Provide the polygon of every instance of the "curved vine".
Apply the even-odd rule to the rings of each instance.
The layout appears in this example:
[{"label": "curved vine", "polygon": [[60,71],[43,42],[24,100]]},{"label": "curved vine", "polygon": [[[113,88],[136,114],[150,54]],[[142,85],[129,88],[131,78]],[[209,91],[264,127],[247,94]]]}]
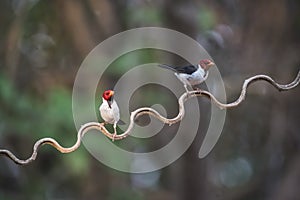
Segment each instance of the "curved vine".
[{"label": "curved vine", "polygon": [[249,85],[257,81],[261,80],[265,81],[269,83],[273,86],[280,91],[285,91],[290,90],[294,88],[299,85],[300,81],[300,69],[294,81],[288,84],[279,84],[270,77],[266,75],[257,75],[249,78],[244,81],[241,91],[240,95],[237,100],[231,103],[223,103],[217,100],[214,95],[207,91],[201,90],[197,90],[186,92],[179,97],[178,101],[179,111],[177,116],[173,118],[169,119],[163,116],[155,110],[151,108],[147,107],[143,107],[131,112],[129,125],[126,131],[123,133],[114,137],[114,134],[109,132],[105,127],[105,123],[91,122],[82,125],[77,134],[77,141],[73,146],[69,147],[62,147],[55,139],[51,138],[43,138],[39,140],[34,144],[33,148],[33,152],[31,156],[27,159],[23,160],[16,157],[11,151],[4,149],[0,149],[0,154],[8,157],[17,164],[24,165],[28,164],[36,159],[40,147],[46,144],[50,145],[62,153],[70,153],[78,149],[81,143],[83,137],[88,131],[93,129],[98,130],[111,139],[117,140],[121,140],[125,138],[130,135],[130,133],[134,126],[135,120],[139,117],[146,114],[151,115],[155,117],[162,122],[166,124],[171,125],[180,121],[181,121],[184,116],[185,112],[184,105],[185,101],[193,97],[198,97],[203,96],[209,98],[217,106],[221,109],[230,108],[238,106],[246,97],[247,89]]}]

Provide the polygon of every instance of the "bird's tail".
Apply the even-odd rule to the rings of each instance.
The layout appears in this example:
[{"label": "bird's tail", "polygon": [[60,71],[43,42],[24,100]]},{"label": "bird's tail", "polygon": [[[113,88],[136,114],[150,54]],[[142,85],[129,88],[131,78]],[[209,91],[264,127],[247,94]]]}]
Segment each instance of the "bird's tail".
[{"label": "bird's tail", "polygon": [[176,69],[172,66],[165,64],[158,64],[159,67],[165,68],[173,71],[176,72]]}]

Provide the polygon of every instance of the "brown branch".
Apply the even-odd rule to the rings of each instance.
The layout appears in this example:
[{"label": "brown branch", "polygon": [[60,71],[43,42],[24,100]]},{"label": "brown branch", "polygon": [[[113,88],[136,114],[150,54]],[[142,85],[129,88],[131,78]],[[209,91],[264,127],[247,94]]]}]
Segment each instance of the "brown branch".
[{"label": "brown branch", "polygon": [[[300,82],[300,69],[294,81],[290,83],[285,85],[276,83],[273,79],[268,76],[264,75],[257,75],[252,77],[245,80],[239,97],[236,101],[227,104],[219,102],[210,92],[206,91],[200,90],[185,92],[178,100],[179,112],[177,116],[173,118],[169,119],[161,115],[155,110],[151,108],[147,107],[140,108],[132,112],[130,116],[130,122],[127,130],[123,133],[114,137],[115,140],[120,140],[126,138],[130,133],[134,126],[135,120],[139,117],[146,114],[154,116],[162,122],[166,124],[171,125],[180,121],[181,121],[184,116],[185,112],[184,105],[185,101],[193,97],[202,96],[209,98],[215,104],[222,109],[226,108],[230,108],[238,106],[243,100],[245,100],[247,89],[250,84],[260,80],[263,80],[268,82],[280,91],[285,91],[290,90],[296,87]],[[4,149],[0,149],[0,155],[4,155],[8,157],[12,160],[17,164],[24,165],[29,163],[35,160],[37,156],[38,150],[42,145],[47,144],[52,146],[62,153],[70,153],[76,150],[80,145],[83,137],[88,131],[93,129],[98,130],[108,137],[108,138],[113,139],[113,133],[111,133],[105,128],[104,123],[90,122],[83,125],[79,130],[77,135],[77,139],[76,143],[72,146],[68,148],[62,147],[57,141],[52,138],[42,138],[36,142],[33,148],[33,152],[30,158],[23,160],[18,158],[12,153],[8,150]]]}]

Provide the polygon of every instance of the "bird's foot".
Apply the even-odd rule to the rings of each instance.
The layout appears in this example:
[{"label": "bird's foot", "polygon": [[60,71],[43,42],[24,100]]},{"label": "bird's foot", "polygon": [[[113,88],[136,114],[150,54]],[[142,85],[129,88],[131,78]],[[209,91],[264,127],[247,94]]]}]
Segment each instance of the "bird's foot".
[{"label": "bird's foot", "polygon": [[115,132],[112,137],[112,142],[114,142],[115,138],[117,135],[117,133]]},{"label": "bird's foot", "polygon": [[201,94],[203,90],[202,89],[198,87],[194,87],[193,90],[194,92],[192,93],[197,94]]},{"label": "bird's foot", "polygon": [[107,122],[100,122],[100,125],[103,126],[104,126],[108,124]]},{"label": "bird's foot", "polygon": [[112,139],[113,143],[114,141],[114,140],[117,135],[117,125],[115,122],[113,126],[114,130],[114,133]]},{"label": "bird's foot", "polygon": [[196,88],[193,88],[193,90],[199,92],[204,91],[200,88],[198,87],[194,87]]},{"label": "bird's foot", "polygon": [[101,126],[105,126],[107,124],[105,122],[101,122],[100,124]]}]

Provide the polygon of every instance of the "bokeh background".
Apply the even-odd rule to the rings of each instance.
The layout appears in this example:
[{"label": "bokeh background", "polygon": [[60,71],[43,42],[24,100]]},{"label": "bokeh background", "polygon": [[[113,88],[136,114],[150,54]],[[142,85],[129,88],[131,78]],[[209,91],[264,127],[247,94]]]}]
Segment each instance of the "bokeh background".
[{"label": "bokeh background", "polygon": [[[72,113],[72,89],[77,70],[85,57],[96,45],[113,35],[132,28],[148,26],[157,26],[177,30],[193,38],[206,48],[217,64],[225,83],[228,101],[232,101],[238,96],[244,79],[256,74],[268,74],[280,83],[288,83],[294,78],[300,67],[300,2],[295,0],[253,1],[229,0],[162,0],[149,0],[145,1],[131,0],[88,0],[84,1],[36,0],[1,0],[0,8],[0,148],[7,148],[23,159],[31,155],[33,143],[41,137],[53,137],[65,146],[72,146],[77,138]],[[250,87],[246,101],[238,107],[228,110],[224,129],[219,141],[211,153],[205,159],[198,159],[198,153],[210,117],[209,102],[203,98],[199,100],[201,111],[201,127],[194,142],[184,155],[170,166],[155,172],[144,174],[129,174],[116,171],[105,166],[92,157],[83,146],[73,153],[64,155],[59,153],[51,147],[45,146],[40,150],[37,160],[27,166],[18,166],[5,157],[0,157],[0,199],[78,199],[139,200],[146,199],[157,200],[180,199],[245,200],[250,199],[295,200],[300,198],[300,136],[299,113],[300,91],[299,87],[291,91],[281,93],[265,83],[257,83]],[[122,74],[132,67],[150,62],[166,61],[159,52],[140,51],[121,58],[112,64],[99,84],[99,94],[107,87],[111,88]],[[176,100],[168,101],[157,97],[158,92],[168,93],[167,89],[156,86],[145,86],[138,91],[133,100],[132,110],[142,105],[150,105],[158,102],[169,106],[168,115],[176,115]],[[173,129],[168,128],[149,143],[139,138],[129,144],[154,148],[160,147],[173,138]],[[170,63],[179,65],[185,62],[175,56],[171,59],[167,56]],[[98,99],[94,109],[102,102]]]}]

